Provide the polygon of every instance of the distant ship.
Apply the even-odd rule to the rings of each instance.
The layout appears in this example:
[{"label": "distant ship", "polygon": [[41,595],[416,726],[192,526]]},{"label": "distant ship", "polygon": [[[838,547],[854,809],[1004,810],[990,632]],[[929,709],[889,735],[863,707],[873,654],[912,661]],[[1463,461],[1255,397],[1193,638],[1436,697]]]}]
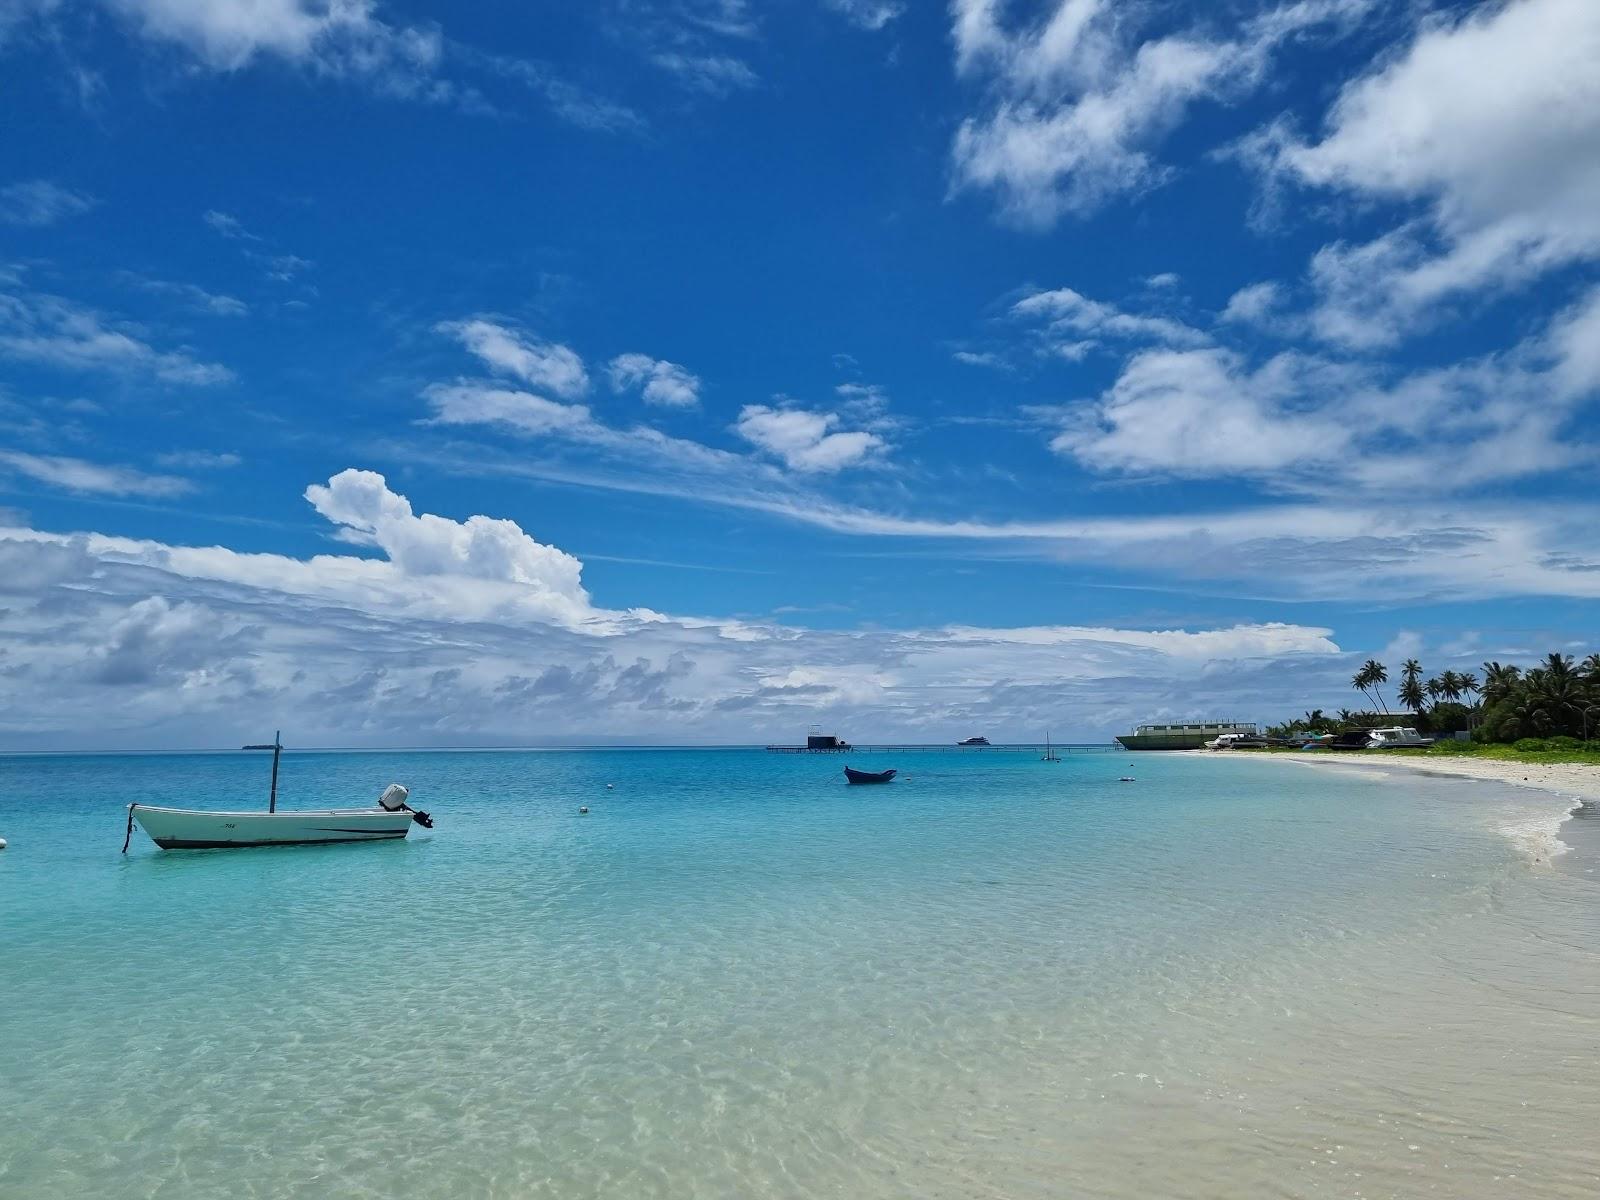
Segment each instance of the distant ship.
[{"label": "distant ship", "polygon": [[1255,722],[1203,722],[1179,724],[1150,724],[1138,726],[1133,734],[1117,736],[1116,741],[1129,751],[1199,749],[1224,734],[1232,734],[1253,737],[1259,736]]},{"label": "distant ship", "polygon": [[988,739],[982,736],[974,736],[957,743],[958,746],[969,747],[979,747],[992,745]]}]

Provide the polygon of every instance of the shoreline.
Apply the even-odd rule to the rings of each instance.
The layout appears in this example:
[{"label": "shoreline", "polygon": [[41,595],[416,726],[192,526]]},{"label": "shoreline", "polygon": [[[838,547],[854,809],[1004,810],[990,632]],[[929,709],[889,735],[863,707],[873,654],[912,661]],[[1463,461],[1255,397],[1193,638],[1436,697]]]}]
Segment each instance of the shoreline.
[{"label": "shoreline", "polygon": [[1600,767],[1579,763],[1534,763],[1493,759],[1413,756],[1404,752],[1385,751],[1342,755],[1328,752],[1277,752],[1262,755],[1247,751],[1223,752],[1197,750],[1175,752],[1189,756],[1223,757],[1229,760],[1281,761],[1334,769],[1388,773],[1397,770],[1419,775],[1458,778],[1545,792],[1567,801],[1569,806],[1550,833],[1561,849],[1551,854],[1577,852],[1600,857],[1600,828],[1573,838],[1580,825],[1600,824],[1592,819],[1600,814]]}]

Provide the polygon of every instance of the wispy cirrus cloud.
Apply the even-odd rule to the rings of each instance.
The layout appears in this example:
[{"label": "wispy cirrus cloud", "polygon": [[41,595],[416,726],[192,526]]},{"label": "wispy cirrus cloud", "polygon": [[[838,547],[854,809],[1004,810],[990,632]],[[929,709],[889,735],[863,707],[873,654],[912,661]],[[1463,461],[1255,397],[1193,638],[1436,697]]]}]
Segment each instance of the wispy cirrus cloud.
[{"label": "wispy cirrus cloud", "polygon": [[193,490],[193,484],[181,478],[147,473],[130,467],[95,463],[79,458],[50,455],[39,455],[0,449],[0,477],[7,473],[68,492],[105,496],[164,498],[182,495]]},{"label": "wispy cirrus cloud", "polygon": [[60,297],[18,288],[0,291],[0,357],[66,370],[97,372],[191,386],[210,386],[232,381],[234,373],[223,365],[198,359],[186,349],[157,350],[135,325],[111,322],[101,314]]},{"label": "wispy cirrus cloud", "polygon": [[1014,303],[1010,312],[1017,318],[1045,323],[1045,343],[1051,353],[1075,361],[1103,343],[1148,342],[1178,346],[1197,346],[1207,344],[1211,336],[1182,321],[1166,316],[1130,312],[1108,303],[1092,300],[1068,286],[1052,290],[1033,292]]},{"label": "wispy cirrus cloud", "polygon": [[42,228],[90,211],[98,203],[92,196],[66,188],[50,180],[37,179],[13,183],[0,188],[0,223],[31,228]]},{"label": "wispy cirrus cloud", "polygon": [[243,317],[249,314],[249,305],[233,296],[209,291],[195,284],[153,278],[133,272],[117,272],[117,278],[131,288],[173,301],[189,311],[206,315],[225,317]]},{"label": "wispy cirrus cloud", "polygon": [[905,12],[905,4],[898,0],[825,0],[826,6],[842,14],[850,23],[862,29],[875,32],[886,28]]}]

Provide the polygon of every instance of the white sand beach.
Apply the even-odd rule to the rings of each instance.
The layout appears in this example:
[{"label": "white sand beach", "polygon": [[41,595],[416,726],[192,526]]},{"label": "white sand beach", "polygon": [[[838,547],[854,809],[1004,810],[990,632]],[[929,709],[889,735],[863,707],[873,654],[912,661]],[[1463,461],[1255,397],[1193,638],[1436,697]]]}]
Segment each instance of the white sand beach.
[{"label": "white sand beach", "polygon": [[[1281,753],[1225,752],[1229,759],[1275,762],[1290,761],[1331,768],[1389,772],[1398,770],[1505,783],[1544,790],[1600,804],[1600,767],[1588,764],[1568,763],[1542,764],[1462,757],[1457,758],[1388,751],[1343,754],[1310,751]],[[1201,750],[1182,753],[1220,757],[1217,752]]]}]

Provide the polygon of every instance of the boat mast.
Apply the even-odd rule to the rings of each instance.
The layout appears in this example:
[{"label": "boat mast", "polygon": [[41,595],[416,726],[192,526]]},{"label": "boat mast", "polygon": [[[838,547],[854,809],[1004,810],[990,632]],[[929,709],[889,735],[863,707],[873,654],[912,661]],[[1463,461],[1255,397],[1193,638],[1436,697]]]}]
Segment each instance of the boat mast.
[{"label": "boat mast", "polygon": [[273,759],[271,781],[269,797],[269,813],[275,812],[276,796],[276,788],[281,750],[281,731],[275,731],[275,742],[271,744],[246,745],[241,748],[247,750],[273,750]]}]

